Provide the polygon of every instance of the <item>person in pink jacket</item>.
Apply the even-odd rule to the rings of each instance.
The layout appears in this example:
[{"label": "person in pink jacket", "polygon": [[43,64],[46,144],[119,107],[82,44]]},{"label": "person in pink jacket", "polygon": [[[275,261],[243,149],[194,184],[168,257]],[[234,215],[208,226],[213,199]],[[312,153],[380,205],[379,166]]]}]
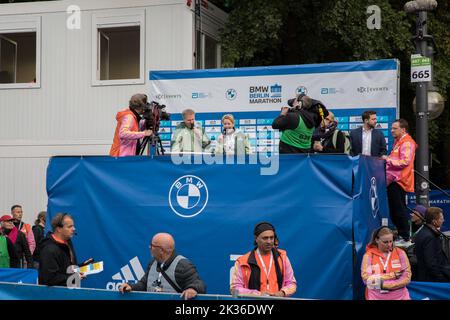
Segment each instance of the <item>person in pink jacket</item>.
[{"label": "person in pink jacket", "polygon": [[134,94],[129,101],[129,108],[119,111],[116,116],[117,124],[112,145],[110,151],[110,156],[114,156],[118,157],[125,156],[136,156],[139,152],[138,142],[141,138],[152,135],[152,130],[145,130],[141,131],[140,122],[141,116],[144,112],[144,109],[147,102],[147,96],[144,94]]},{"label": "person in pink jacket", "polygon": [[256,247],[251,251],[237,259],[231,281],[230,290],[232,295],[242,294],[265,295],[280,297],[287,297],[292,295],[296,292],[297,284],[292,267],[285,250],[278,249],[278,239],[275,232],[275,228],[269,222],[261,222],[254,227],[254,234]]},{"label": "person in pink jacket", "polygon": [[409,261],[405,251],[394,246],[393,237],[393,232],[387,226],[383,226],[374,231],[370,242],[366,248],[361,267],[361,276],[363,281],[366,285],[366,294],[365,296],[367,300],[410,300],[409,292],[406,286],[411,282],[411,270]]},{"label": "person in pink jacket", "polygon": [[386,160],[386,181],[389,210],[391,219],[398,231],[399,238],[395,245],[399,246],[410,246],[409,216],[405,201],[406,193],[410,192],[414,192],[414,166],[415,152],[417,148],[417,144],[408,133],[408,122],[403,119],[397,119],[392,124],[391,133],[395,141],[391,153],[387,156],[381,157]]}]

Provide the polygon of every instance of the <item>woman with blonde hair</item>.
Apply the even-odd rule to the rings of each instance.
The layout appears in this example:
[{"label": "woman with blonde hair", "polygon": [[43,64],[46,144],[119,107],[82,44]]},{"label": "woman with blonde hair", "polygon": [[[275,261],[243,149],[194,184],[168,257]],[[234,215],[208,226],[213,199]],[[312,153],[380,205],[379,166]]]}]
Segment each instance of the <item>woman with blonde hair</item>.
[{"label": "woman with blonde hair", "polygon": [[236,155],[251,154],[250,145],[248,140],[248,136],[240,130],[235,128],[235,120],[233,114],[227,114],[222,117],[223,132],[219,136],[217,140],[217,144],[215,150],[215,154]]}]

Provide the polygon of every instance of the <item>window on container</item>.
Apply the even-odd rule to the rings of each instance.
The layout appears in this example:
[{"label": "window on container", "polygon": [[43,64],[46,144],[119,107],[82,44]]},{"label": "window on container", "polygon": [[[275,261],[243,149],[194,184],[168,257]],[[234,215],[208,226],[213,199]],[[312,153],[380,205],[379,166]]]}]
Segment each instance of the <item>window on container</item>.
[{"label": "window on container", "polygon": [[216,68],[220,67],[219,62],[219,57],[218,42],[212,38],[206,35],[205,36],[205,64],[205,68]]},{"label": "window on container", "polygon": [[221,57],[220,46],[217,41],[213,38],[197,30],[197,34],[196,41],[197,39],[196,48],[196,54],[197,52],[196,61],[196,67],[200,69],[207,68],[219,68],[221,63],[220,60]]},{"label": "window on container", "polygon": [[140,55],[141,51],[140,36],[140,26],[125,26],[122,27],[98,28],[98,47],[97,76],[97,80],[140,79]]},{"label": "window on container", "polygon": [[0,33],[0,83],[4,84],[17,83],[36,83],[36,32],[19,32],[17,33]]}]

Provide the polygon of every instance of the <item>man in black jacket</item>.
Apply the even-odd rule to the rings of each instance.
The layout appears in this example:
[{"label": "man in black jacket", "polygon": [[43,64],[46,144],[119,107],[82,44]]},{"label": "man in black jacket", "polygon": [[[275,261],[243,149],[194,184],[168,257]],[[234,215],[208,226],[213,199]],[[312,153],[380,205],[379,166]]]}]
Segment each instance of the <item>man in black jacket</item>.
[{"label": "man in black jacket", "polygon": [[167,233],[158,233],[153,238],[150,245],[151,254],[154,258],[149,264],[146,272],[142,278],[135,284],[125,283],[118,288],[121,293],[133,291],[166,292],[176,292],[181,293],[181,297],[186,300],[194,298],[198,293],[202,294],[206,292],[206,288],[204,283],[201,279],[194,265],[186,258],[180,255],[175,252],[175,242],[172,236]]},{"label": "man in black jacket", "polygon": [[443,212],[441,208],[435,207],[429,207],[425,214],[425,219],[426,225],[416,234],[415,241],[415,247],[417,259],[417,281],[434,282],[450,282],[450,261],[443,250],[441,239],[441,233],[439,230],[444,221]]},{"label": "man in black jacket", "polygon": [[[72,274],[72,272],[67,267],[77,265],[77,261],[74,249],[71,240],[75,231],[74,221],[70,215],[66,213],[58,213],[52,220],[51,224],[53,233],[48,234],[46,238],[42,240],[39,246],[40,257],[39,266],[39,273],[38,280],[40,285],[59,286],[67,286],[67,281]],[[81,273],[80,273],[81,280],[85,276]]]},{"label": "man in black jacket", "polygon": [[375,128],[377,123],[377,118],[376,111],[368,110],[363,112],[362,116],[363,124],[361,127],[354,129],[350,131],[351,149],[351,155],[354,156],[361,154],[369,156],[381,157],[387,153],[386,141],[384,135],[382,131]]}]

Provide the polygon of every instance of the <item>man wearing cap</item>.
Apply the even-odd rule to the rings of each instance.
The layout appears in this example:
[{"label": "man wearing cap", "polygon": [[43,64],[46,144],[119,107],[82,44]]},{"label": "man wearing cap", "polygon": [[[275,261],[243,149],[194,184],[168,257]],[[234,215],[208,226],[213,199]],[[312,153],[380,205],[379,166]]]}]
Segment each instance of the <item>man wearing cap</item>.
[{"label": "man wearing cap", "polygon": [[412,226],[411,224],[412,233],[412,238],[413,240],[420,230],[422,230],[423,226],[425,223],[425,214],[427,209],[425,206],[421,205],[416,205],[416,207],[412,210],[411,217]]},{"label": "man wearing cap", "polygon": [[[12,241],[6,236],[2,233],[0,233],[0,268],[19,268],[19,261],[16,254]],[[0,218],[0,222],[4,221],[3,219],[7,219],[5,221],[9,221],[11,217],[7,215],[5,215]]]},{"label": "man wearing cap", "polygon": [[255,226],[254,230],[255,248],[246,254],[238,258],[235,264],[230,288],[231,294],[244,294],[267,295],[281,297],[285,297],[293,295],[296,291],[297,286],[292,267],[285,250],[277,249],[278,241],[274,226],[267,222],[261,222]]},{"label": "man wearing cap", "polygon": [[3,215],[0,219],[3,234],[7,236],[11,241],[14,247],[14,250],[18,260],[16,267],[19,268],[33,268],[33,264],[32,257],[28,244],[27,240],[23,232],[19,231],[14,224],[14,218],[9,215]]},{"label": "man wearing cap", "polygon": [[139,155],[140,149],[139,139],[152,135],[152,130],[148,130],[140,131],[140,122],[141,116],[144,112],[144,109],[147,103],[147,96],[144,94],[134,94],[129,101],[129,107],[118,112],[116,116],[117,123],[113,140],[113,143],[110,150],[110,156],[120,157],[123,156],[132,156]]}]

